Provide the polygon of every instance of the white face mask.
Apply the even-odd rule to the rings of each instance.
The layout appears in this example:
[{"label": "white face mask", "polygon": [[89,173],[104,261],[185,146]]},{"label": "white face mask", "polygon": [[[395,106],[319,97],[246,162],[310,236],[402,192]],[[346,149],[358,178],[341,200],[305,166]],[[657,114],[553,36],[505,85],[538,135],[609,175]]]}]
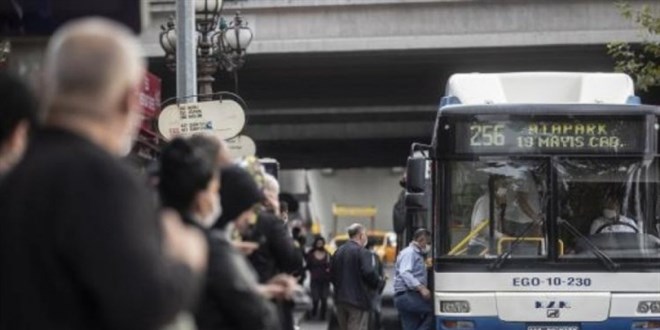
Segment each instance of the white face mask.
[{"label": "white face mask", "polygon": [[611,209],[603,209],[602,213],[604,217],[608,219],[612,219],[616,217],[617,214],[615,210]]},{"label": "white face mask", "polygon": [[497,189],[496,194],[499,197],[504,197],[506,194],[508,190],[506,189],[508,188],[501,187]]},{"label": "white face mask", "polygon": [[429,254],[431,251],[431,246],[428,244],[427,243],[423,251],[425,255],[426,254]]},{"label": "white face mask", "polygon": [[215,196],[212,201],[212,208],[210,213],[201,220],[201,225],[205,227],[206,228],[210,228],[218,219],[221,215],[222,213],[222,208],[218,194],[214,194]]}]

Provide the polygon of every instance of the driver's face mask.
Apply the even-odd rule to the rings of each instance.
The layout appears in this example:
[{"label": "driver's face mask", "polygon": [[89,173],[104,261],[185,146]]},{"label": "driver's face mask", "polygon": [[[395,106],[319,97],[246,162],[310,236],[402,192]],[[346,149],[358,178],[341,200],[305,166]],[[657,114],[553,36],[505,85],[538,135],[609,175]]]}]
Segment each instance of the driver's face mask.
[{"label": "driver's face mask", "polygon": [[502,197],[506,196],[508,189],[504,187],[499,187],[496,192],[496,194],[498,197]]}]

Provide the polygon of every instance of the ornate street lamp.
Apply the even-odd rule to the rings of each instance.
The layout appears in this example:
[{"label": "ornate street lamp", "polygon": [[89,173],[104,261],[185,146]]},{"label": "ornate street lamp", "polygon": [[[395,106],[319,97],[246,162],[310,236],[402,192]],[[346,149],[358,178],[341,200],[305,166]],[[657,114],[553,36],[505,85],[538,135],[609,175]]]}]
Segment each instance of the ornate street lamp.
[{"label": "ornate street lamp", "polygon": [[0,69],[2,69],[8,66],[8,61],[11,49],[11,45],[9,41],[10,40],[4,40],[0,41]]},{"label": "ornate street lamp", "polygon": [[[213,76],[219,68],[229,72],[234,72],[242,67],[245,61],[245,51],[254,36],[251,30],[238,11],[232,21],[227,24],[221,15],[223,0],[195,0],[197,40],[197,65],[199,93],[203,98],[207,98],[213,93],[212,85],[215,80]],[[165,53],[166,66],[174,71],[176,67],[176,34],[174,18],[170,17],[166,25],[161,26],[160,43]]]}]

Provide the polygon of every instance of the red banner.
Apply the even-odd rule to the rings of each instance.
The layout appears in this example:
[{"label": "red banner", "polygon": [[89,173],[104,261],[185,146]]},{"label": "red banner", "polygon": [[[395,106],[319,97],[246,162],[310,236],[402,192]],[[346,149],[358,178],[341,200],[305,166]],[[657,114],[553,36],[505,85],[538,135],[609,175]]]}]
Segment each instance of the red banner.
[{"label": "red banner", "polygon": [[147,72],[143,83],[143,87],[140,96],[140,103],[143,109],[144,120],[142,126],[143,129],[155,134],[154,123],[160,111],[161,95],[161,79],[157,76],[148,72]]}]

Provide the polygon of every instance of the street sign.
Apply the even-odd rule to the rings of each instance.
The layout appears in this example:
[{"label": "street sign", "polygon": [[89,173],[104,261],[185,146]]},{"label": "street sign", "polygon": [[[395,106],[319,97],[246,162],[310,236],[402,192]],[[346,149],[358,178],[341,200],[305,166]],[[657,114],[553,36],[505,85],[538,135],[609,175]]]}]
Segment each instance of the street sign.
[{"label": "street sign", "polygon": [[214,135],[221,139],[227,139],[232,138],[239,134],[245,124],[245,114],[243,109],[236,101],[229,100],[202,102],[182,104],[173,104],[166,107],[161,113],[158,120],[158,128],[161,134],[168,140],[178,136],[190,136],[201,133],[210,134]]},{"label": "street sign", "polygon": [[240,135],[234,138],[226,140],[227,145],[232,158],[236,159],[241,157],[254,156],[256,155],[256,145],[254,141],[249,137],[244,135]]}]

